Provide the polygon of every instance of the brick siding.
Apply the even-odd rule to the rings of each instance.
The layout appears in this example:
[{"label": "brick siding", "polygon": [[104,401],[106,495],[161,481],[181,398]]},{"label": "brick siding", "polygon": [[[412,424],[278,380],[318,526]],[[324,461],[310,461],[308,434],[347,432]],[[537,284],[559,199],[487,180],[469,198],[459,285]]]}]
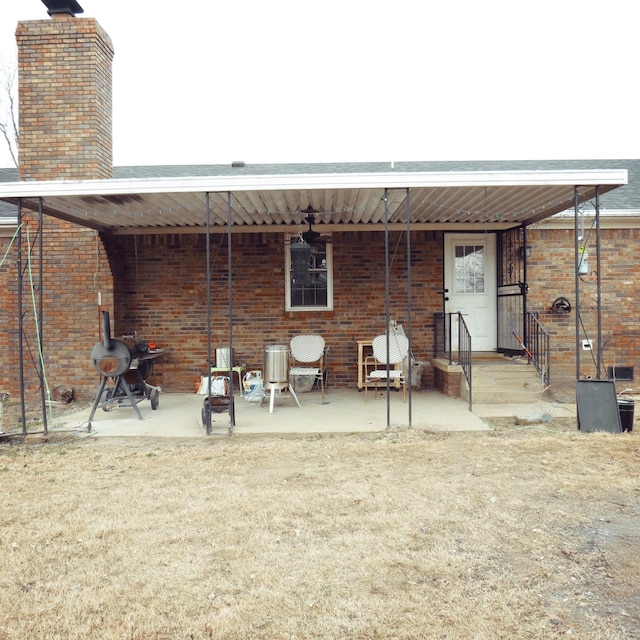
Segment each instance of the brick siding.
[{"label": "brick siding", "polygon": [[[20,22],[16,31],[18,48],[20,137],[19,142],[19,180],[99,179],[112,177],[112,142],[111,65],[113,49],[110,39],[94,19],[57,14],[54,19]],[[39,391],[36,315],[32,301],[30,274],[37,283],[40,255],[37,239],[42,232],[44,252],[42,335],[48,389],[64,384],[78,390],[79,397],[94,394],[96,374],[86,368],[96,337],[98,292],[102,295],[103,308],[113,309],[113,277],[101,236],[95,231],[46,217],[41,230],[38,215],[25,209],[22,228],[23,292],[23,336],[26,396],[33,398]],[[19,394],[18,328],[16,245],[0,272],[0,303],[4,330],[0,336],[0,348],[6,355],[0,375],[0,389]],[[5,253],[9,241],[2,238]],[[36,287],[32,297],[39,299]]]},{"label": "brick siding", "polygon": [[95,179],[112,177],[112,69],[113,47],[110,39],[93,18],[77,18],[63,14],[56,14],[56,19],[19,22],[17,29],[20,121],[19,160],[19,175],[21,180],[46,179]]},{"label": "brick siding", "polygon": [[[285,343],[297,332],[317,332],[324,335],[330,348],[330,383],[347,387],[356,385],[356,340],[375,336],[384,330],[384,235],[360,232],[334,235],[334,310],[330,312],[284,312],[284,239],[282,234],[254,234],[233,236],[234,350],[236,361],[245,362],[251,368],[261,368],[265,344]],[[122,263],[116,286],[116,330],[126,333],[134,330],[171,348],[173,352],[158,368],[166,386],[190,389],[206,367],[204,240],[203,236],[171,236],[114,237]],[[572,390],[575,383],[575,313],[559,315],[550,310],[555,297],[565,296],[574,304],[573,231],[558,229],[530,229],[528,238],[534,249],[529,265],[529,310],[539,313],[540,321],[552,337],[552,387]],[[633,275],[638,271],[634,254],[640,230],[608,229],[602,231],[603,322],[604,366],[638,366],[638,307]],[[443,277],[442,233],[413,232],[412,237],[412,322],[414,354],[420,360],[433,358],[433,315],[441,310],[441,290]],[[214,253],[213,347],[225,345],[228,338],[226,264],[226,237]],[[406,325],[406,259],[404,238],[392,233],[393,261],[391,271],[391,312],[394,319]],[[596,344],[595,273],[595,247],[591,247],[590,262],[591,273],[581,279],[581,331]],[[596,376],[591,352],[581,352],[581,375]],[[433,372],[428,368],[424,384],[433,384]]]},{"label": "brick siding", "polygon": [[[528,273],[529,287],[528,310],[537,312],[541,323],[550,334],[552,347],[551,370],[552,389],[558,388],[569,394],[574,392],[576,371],[575,290],[573,229],[529,229],[527,242],[533,246]],[[636,376],[640,374],[640,309],[637,288],[640,272],[636,252],[640,242],[640,229],[601,229],[602,348],[604,372],[608,366],[635,366]],[[580,339],[592,339],[593,352],[580,350],[580,376],[596,378],[597,310],[596,251],[594,235],[589,234],[587,244],[589,273],[580,277]],[[553,301],[560,296],[567,298],[573,307],[570,314],[556,314],[551,309]]]},{"label": "brick siding", "polygon": [[[384,257],[384,239],[382,233],[350,233],[336,235],[334,241],[334,311],[285,312],[284,234],[241,234],[233,237],[233,335],[235,360],[262,370],[265,345],[286,344],[297,333],[321,333],[329,348],[329,380],[331,385],[355,388],[357,380],[357,340],[375,337],[385,330]],[[206,286],[204,237],[200,235],[153,235],[132,237],[114,236],[108,248],[119,256],[119,268],[116,274],[116,298],[115,335],[137,332],[140,337],[154,340],[171,351],[158,364],[156,381],[166,390],[192,391],[206,370]],[[417,247],[412,256],[413,308],[412,320],[414,353],[418,359],[430,359],[433,352],[433,317],[442,301],[437,291],[442,288],[441,233],[416,232],[411,236]],[[212,338],[213,348],[226,346],[228,340],[227,271],[226,238],[213,238],[212,293],[213,299]],[[400,323],[407,324],[406,249],[403,236],[391,234],[392,246],[398,244],[391,270],[391,316]],[[422,384],[431,384],[431,372],[427,370]]]},{"label": "brick siding", "polygon": [[[104,309],[113,308],[112,282],[110,265],[106,257],[100,236],[94,231],[88,231],[67,223],[61,223],[45,217],[43,241],[44,247],[42,334],[47,387],[51,390],[58,386],[69,386],[77,390],[80,398],[91,395],[95,386],[95,374],[86,368],[95,341],[97,322],[97,299],[100,291]],[[26,214],[23,223],[23,335],[25,387],[26,398],[37,398],[40,386],[38,375],[40,358],[37,351],[38,337],[36,326],[38,291],[38,278],[40,259],[37,238],[39,231],[37,216]],[[0,389],[17,395],[19,391],[18,371],[19,367],[19,331],[17,301],[18,295],[18,273],[14,253],[3,267],[0,278],[5,284],[2,295],[3,330],[0,335],[0,347],[7,356],[0,374]]]},{"label": "brick siding", "polygon": [[[99,235],[88,239],[83,229],[77,235],[48,228],[45,235],[58,280],[45,279],[45,289],[55,288],[45,311],[45,346],[50,383],[72,385],[78,395],[90,398],[95,391],[96,375],[90,364],[90,351],[101,335],[97,294],[102,291],[102,308],[112,309],[113,335],[136,333],[143,339],[152,339],[170,350],[157,364],[155,381],[167,391],[193,391],[200,376],[206,372],[206,288],[204,235],[187,234],[114,236],[105,241],[110,261],[101,257]],[[334,235],[334,311],[292,312],[284,311],[284,237],[282,233],[233,235],[233,259],[234,353],[236,362],[246,363],[249,368],[262,368],[265,345],[286,344],[295,333],[316,332],[324,336],[329,347],[330,386],[356,387],[356,340],[373,337],[384,330],[384,238],[380,232],[356,232]],[[571,395],[575,384],[575,314],[558,315],[551,310],[553,300],[562,295],[574,303],[573,231],[557,229],[531,229],[528,237],[533,250],[529,265],[529,310],[538,312],[542,324],[551,335],[553,350],[551,368],[552,389]],[[634,282],[637,269],[635,254],[640,229],[602,230],[602,265],[604,366],[638,366],[638,305]],[[441,232],[413,232],[412,237],[412,321],[414,354],[420,361],[433,358],[433,315],[440,311],[443,273]],[[228,338],[226,236],[212,236],[212,347],[226,346]],[[392,233],[391,317],[406,325],[406,265],[404,236]],[[581,287],[583,332],[596,343],[595,274],[584,275]],[[581,373],[596,377],[591,353],[581,351]],[[10,328],[15,332],[16,314],[2,309]],[[433,386],[433,370],[427,368],[422,385]],[[595,270],[595,248],[590,254],[590,268]],[[108,291],[112,276],[115,284],[113,296]]]}]

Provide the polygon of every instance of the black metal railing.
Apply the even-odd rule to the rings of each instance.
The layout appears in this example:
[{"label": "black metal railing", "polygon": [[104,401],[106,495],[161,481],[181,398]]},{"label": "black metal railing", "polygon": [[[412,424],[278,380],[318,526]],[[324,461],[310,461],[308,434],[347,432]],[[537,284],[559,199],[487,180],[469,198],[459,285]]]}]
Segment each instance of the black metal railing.
[{"label": "black metal railing", "polygon": [[434,358],[444,358],[448,359],[450,364],[452,363],[452,355],[450,345],[450,322],[446,322],[445,314],[441,313],[436,313],[434,316]]},{"label": "black metal railing", "polygon": [[435,313],[434,318],[434,357],[447,359],[450,364],[457,364],[457,344],[453,345],[453,338],[454,334],[453,327],[453,316],[457,316],[457,313]]},{"label": "black metal railing", "polygon": [[544,388],[548,388],[550,381],[550,337],[540,323],[536,314],[532,312],[528,312],[525,319],[526,325],[526,344],[522,345],[529,360],[534,366],[539,374]]},{"label": "black metal railing", "polygon": [[[434,315],[434,354],[436,358],[446,358],[450,364],[457,364],[461,366],[464,375],[469,389],[469,410],[472,410],[472,350],[471,335],[462,314],[458,312],[444,314],[440,313]],[[457,323],[457,344],[454,345],[454,322]]]},{"label": "black metal railing", "polygon": [[468,385],[469,395],[469,411],[472,411],[472,352],[471,335],[461,313],[458,313],[458,358]]}]

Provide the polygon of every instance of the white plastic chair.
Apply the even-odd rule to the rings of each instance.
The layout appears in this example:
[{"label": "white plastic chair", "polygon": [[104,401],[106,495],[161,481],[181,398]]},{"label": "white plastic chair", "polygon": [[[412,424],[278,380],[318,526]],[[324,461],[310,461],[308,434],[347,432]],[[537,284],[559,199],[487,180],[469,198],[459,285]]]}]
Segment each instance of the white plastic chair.
[{"label": "white plastic chair", "polygon": [[[389,337],[389,351],[387,355],[387,335],[383,334],[375,338],[372,343],[373,355],[368,357],[365,362],[366,373],[365,390],[365,401],[367,397],[368,383],[374,383],[374,398],[377,393],[379,383],[399,384],[403,391],[403,401],[406,401],[406,387],[405,364],[409,349],[409,340],[403,335],[392,333]],[[399,369],[395,366],[399,364],[403,364]],[[384,364],[384,368],[378,367]],[[387,372],[387,364],[389,369]]]},{"label": "white plastic chair", "polygon": [[322,404],[324,404],[325,389],[324,388],[324,361],[325,341],[323,337],[319,335],[310,334],[308,335],[298,335],[293,337],[290,342],[290,349],[292,364],[289,373],[290,378],[306,376],[313,376],[320,382],[322,398]]}]

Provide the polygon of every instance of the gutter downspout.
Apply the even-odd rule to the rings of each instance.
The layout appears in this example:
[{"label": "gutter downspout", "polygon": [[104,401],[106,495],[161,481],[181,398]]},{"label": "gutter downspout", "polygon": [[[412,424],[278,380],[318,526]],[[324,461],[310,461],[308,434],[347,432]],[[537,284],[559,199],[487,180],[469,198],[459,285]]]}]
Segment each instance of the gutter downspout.
[{"label": "gutter downspout", "polygon": [[232,267],[232,235],[231,231],[232,223],[232,193],[230,190],[227,195],[227,244],[228,258],[227,262],[228,276],[228,323],[230,380],[229,387],[230,398],[229,411],[229,435],[233,435],[235,424],[235,412],[233,380],[233,294]]},{"label": "gutter downspout", "polygon": [[580,368],[581,364],[580,351],[580,283],[579,272],[580,264],[578,219],[579,213],[579,196],[578,187],[574,185],[574,269],[575,313],[575,342],[576,380],[580,380]]},{"label": "gutter downspout", "polygon": [[27,436],[26,425],[26,412],[24,382],[24,358],[23,335],[23,306],[22,295],[23,291],[22,262],[22,198],[18,198],[18,202],[17,221],[18,225],[17,246],[17,257],[16,261],[17,271],[17,288],[18,336],[19,379],[20,387],[21,416],[22,424],[22,432],[23,436]]},{"label": "gutter downspout", "polygon": [[[211,332],[211,275],[210,252],[210,198],[209,191],[205,193],[206,218],[205,222],[206,232],[205,240],[206,248],[206,304],[207,326],[207,366],[208,370],[207,375],[207,398],[211,398],[211,383],[212,355]],[[205,427],[207,436],[211,434],[211,409],[210,405],[206,404],[207,408],[205,412]]]},{"label": "gutter downspout", "polygon": [[386,368],[386,428],[390,429],[391,425],[390,412],[390,383],[389,378],[390,366],[389,362],[390,342],[389,328],[390,320],[390,276],[389,271],[390,267],[389,260],[389,213],[388,204],[389,190],[385,188],[383,197],[384,205],[384,224],[385,246],[385,325],[386,345],[385,345],[387,357]]},{"label": "gutter downspout", "polygon": [[596,379],[601,380],[602,364],[602,311],[601,268],[601,249],[600,226],[600,187],[596,185],[595,206],[596,238],[596,258],[597,280],[597,374]]},{"label": "gutter downspout", "polygon": [[40,389],[42,412],[44,436],[48,438],[48,411],[47,402],[50,398],[46,397],[48,393],[45,367],[44,362],[43,333],[43,272],[44,256],[43,245],[44,223],[43,200],[40,196],[38,209],[40,229],[39,236],[39,281],[38,304],[38,318],[37,322],[38,344],[40,383]]},{"label": "gutter downspout", "polygon": [[522,289],[522,297],[523,311],[522,315],[523,327],[522,331],[523,339],[525,345],[529,344],[527,315],[528,307],[527,301],[528,293],[528,271],[527,242],[527,226],[525,223],[522,227],[522,250],[523,254]]},{"label": "gutter downspout", "polygon": [[[410,189],[406,188],[406,249],[407,279],[407,337],[409,341],[408,358],[408,369],[407,373],[408,381],[408,427],[412,429],[412,377],[413,373],[412,356],[412,291],[411,268],[411,232],[410,215],[411,211],[410,200]],[[407,384],[407,380],[405,380],[405,385]]]}]

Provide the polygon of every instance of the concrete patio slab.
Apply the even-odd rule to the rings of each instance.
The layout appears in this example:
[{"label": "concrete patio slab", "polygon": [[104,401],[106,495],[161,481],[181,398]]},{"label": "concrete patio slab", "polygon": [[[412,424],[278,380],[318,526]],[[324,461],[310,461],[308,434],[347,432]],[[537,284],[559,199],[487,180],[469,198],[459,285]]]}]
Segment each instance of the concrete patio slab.
[{"label": "concrete patio slab", "polygon": [[[236,423],[234,431],[235,435],[252,434],[367,432],[385,431],[387,425],[387,404],[384,394],[374,399],[372,392],[365,400],[365,393],[346,389],[330,389],[323,405],[319,391],[299,393],[300,409],[290,397],[277,397],[273,413],[269,412],[268,398],[261,404],[257,402],[249,403],[236,395]],[[139,420],[134,409],[129,406],[116,407],[107,412],[97,410],[89,430],[88,423],[90,408],[67,414],[53,429],[68,429],[85,430],[97,437],[122,436],[186,437],[202,437],[207,435],[200,419],[204,396],[184,393],[162,393],[157,410],[152,410],[148,399],[137,404],[144,419]],[[412,391],[411,406],[412,427],[435,431],[485,431],[491,429],[481,417],[468,411],[468,402],[457,398],[449,398],[432,389]],[[390,420],[392,428],[409,426],[409,404],[403,402],[401,393],[390,392]],[[229,417],[227,412],[213,415],[212,435],[226,435],[229,431]]]}]

